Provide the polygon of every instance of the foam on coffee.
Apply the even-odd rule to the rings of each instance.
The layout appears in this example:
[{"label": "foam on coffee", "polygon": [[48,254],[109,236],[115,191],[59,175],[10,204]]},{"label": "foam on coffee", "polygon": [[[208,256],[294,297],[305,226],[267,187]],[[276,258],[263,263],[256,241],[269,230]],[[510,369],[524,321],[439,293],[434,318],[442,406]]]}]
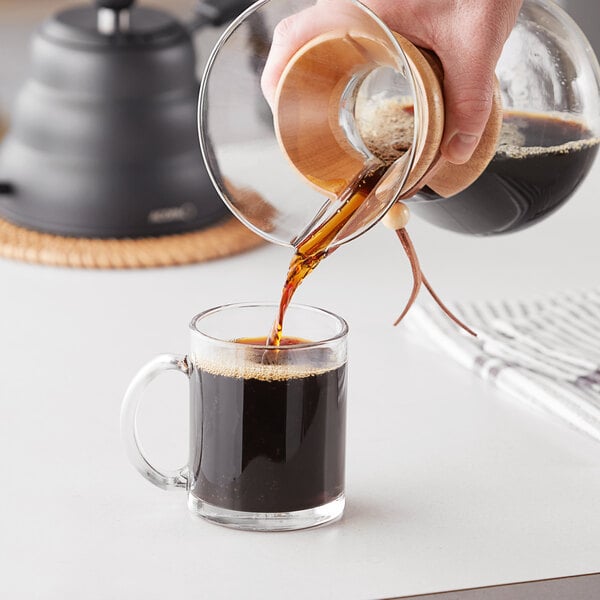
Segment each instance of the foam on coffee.
[{"label": "foam on coffee", "polygon": [[432,223],[454,231],[478,235],[487,235],[516,231],[529,226],[550,215],[566,202],[586,176],[598,152],[600,140],[596,132],[583,121],[563,114],[529,112],[507,109],[504,114],[502,132],[495,155],[479,178],[465,190],[438,203],[442,197],[426,186],[420,193],[428,202],[412,206],[414,213]]},{"label": "foam on coffee", "polygon": [[366,146],[372,154],[387,164],[391,164],[403,155],[413,143],[414,129],[414,116],[412,106],[402,103],[395,99],[385,99],[376,104],[362,108],[357,116],[357,123],[360,134]]},{"label": "foam on coffee", "polygon": [[[360,133],[369,151],[386,164],[391,164],[403,155],[412,145],[414,132],[414,117],[412,107],[396,99],[385,99],[374,106],[361,110],[358,121]],[[600,138],[594,137],[569,141],[557,145],[541,146],[527,144],[527,136],[517,122],[505,120],[502,125],[496,155],[500,157],[520,159],[536,156],[567,154],[600,145]],[[570,126],[575,122],[569,121]]]},{"label": "foam on coffee", "polygon": [[496,155],[508,158],[518,159],[522,159],[535,156],[542,156],[568,154],[574,152],[592,148],[600,144],[600,138],[595,137],[586,139],[570,141],[563,144],[548,147],[542,146],[529,146],[507,145],[499,145]]},{"label": "foam on coffee", "polygon": [[[194,355],[193,360],[195,368],[214,375],[238,379],[252,379],[262,381],[283,381],[320,375],[340,367],[344,361],[333,361],[325,367],[303,363],[297,364],[289,362],[276,363],[266,357],[264,362],[260,362],[259,350],[251,349],[248,356],[241,356],[241,352],[232,357],[231,351],[219,353],[212,352],[210,357]],[[263,350],[262,354],[284,352],[276,350]]]}]

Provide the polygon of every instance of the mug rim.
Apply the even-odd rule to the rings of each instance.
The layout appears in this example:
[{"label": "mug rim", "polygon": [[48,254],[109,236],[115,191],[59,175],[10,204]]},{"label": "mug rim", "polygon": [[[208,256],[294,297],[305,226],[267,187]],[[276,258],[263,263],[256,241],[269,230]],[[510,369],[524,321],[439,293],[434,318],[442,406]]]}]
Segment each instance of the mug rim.
[{"label": "mug rim", "polygon": [[[333,319],[340,325],[340,332],[326,338],[297,344],[278,346],[262,344],[243,344],[248,349],[275,349],[286,352],[317,347],[345,339],[349,332],[349,326],[345,319],[329,310],[307,304],[291,303],[287,310],[297,309],[320,314]],[[256,301],[252,302],[237,302],[224,304],[207,309],[195,315],[191,320],[189,326],[192,335],[198,335],[205,339],[230,347],[240,347],[240,343],[230,339],[224,339],[210,335],[200,329],[198,325],[203,319],[217,313],[234,309],[245,309],[270,307],[275,312],[279,307],[279,303],[270,301],[266,302]]]}]

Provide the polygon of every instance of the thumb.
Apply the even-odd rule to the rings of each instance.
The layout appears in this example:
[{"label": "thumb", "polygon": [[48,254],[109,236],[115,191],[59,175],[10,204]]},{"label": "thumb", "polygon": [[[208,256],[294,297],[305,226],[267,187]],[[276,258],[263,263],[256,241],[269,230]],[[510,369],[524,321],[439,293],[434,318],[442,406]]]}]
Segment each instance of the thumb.
[{"label": "thumb", "polygon": [[495,80],[494,76],[495,60],[479,57],[469,60],[464,54],[455,60],[447,56],[443,62],[444,72],[444,91],[446,114],[446,121],[442,146],[442,154],[450,163],[463,164],[470,159],[480,140],[491,112]]}]

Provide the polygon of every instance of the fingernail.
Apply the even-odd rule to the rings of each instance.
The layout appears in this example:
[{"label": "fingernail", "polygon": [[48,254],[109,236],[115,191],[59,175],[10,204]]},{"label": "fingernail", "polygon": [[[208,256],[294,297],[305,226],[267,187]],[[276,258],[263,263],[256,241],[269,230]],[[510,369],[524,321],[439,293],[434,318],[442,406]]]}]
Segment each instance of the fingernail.
[{"label": "fingernail", "polygon": [[468,134],[456,133],[451,139],[447,147],[448,155],[448,159],[455,164],[462,164],[468,161],[476,148],[480,139],[477,136]]}]

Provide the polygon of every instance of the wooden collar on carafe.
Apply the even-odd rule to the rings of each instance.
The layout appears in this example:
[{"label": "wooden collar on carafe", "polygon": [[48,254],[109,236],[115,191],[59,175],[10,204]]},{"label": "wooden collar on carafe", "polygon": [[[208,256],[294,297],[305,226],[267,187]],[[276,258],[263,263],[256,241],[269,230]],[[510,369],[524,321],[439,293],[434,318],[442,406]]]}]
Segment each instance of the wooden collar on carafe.
[{"label": "wooden collar on carafe", "polygon": [[[275,129],[281,146],[290,162],[312,187],[331,197],[343,191],[348,182],[363,170],[365,159],[363,154],[352,145],[339,122],[340,108],[344,94],[352,78],[374,65],[395,67],[388,48],[378,40],[341,31],[332,31],[317,37],[300,49],[289,62],[280,80],[275,99]],[[435,53],[417,47],[402,36],[393,34],[404,52],[415,82],[415,103],[420,131],[414,162],[402,191],[401,199],[409,198],[426,186],[442,197],[449,197],[465,189],[481,175],[495,154],[502,121],[502,111],[498,84],[496,83],[491,115],[479,144],[471,160],[462,165],[451,164],[442,157],[440,150],[444,132],[443,69]]]}]

